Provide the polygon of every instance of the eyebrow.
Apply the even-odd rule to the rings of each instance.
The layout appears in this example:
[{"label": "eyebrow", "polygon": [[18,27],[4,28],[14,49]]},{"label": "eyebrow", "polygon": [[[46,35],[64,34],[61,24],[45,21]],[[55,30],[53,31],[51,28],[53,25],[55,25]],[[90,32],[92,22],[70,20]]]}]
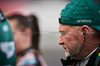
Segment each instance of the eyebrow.
[{"label": "eyebrow", "polygon": [[66,32],[64,31],[58,31],[61,33],[62,32]]}]

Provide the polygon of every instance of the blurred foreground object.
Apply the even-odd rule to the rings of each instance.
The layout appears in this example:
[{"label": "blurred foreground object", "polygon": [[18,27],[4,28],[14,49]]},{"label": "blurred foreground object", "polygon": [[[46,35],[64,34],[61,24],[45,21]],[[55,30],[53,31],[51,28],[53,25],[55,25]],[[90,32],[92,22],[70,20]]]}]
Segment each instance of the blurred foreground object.
[{"label": "blurred foreground object", "polygon": [[15,45],[13,37],[13,34],[10,26],[6,18],[1,10],[0,11],[0,66],[15,66]]}]

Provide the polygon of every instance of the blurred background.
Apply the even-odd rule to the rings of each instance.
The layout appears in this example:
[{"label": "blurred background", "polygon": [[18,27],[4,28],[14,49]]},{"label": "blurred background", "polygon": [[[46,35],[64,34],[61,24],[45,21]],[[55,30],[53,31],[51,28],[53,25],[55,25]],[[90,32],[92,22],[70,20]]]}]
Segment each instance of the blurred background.
[{"label": "blurred background", "polygon": [[9,15],[7,14],[12,13],[19,12],[25,15],[34,14],[38,17],[39,21],[39,26],[41,35],[40,40],[39,44],[40,43],[41,54],[42,52],[43,57],[45,60],[48,66],[62,66],[60,59],[63,58],[65,58],[65,53],[63,48],[58,43],[58,41],[60,34],[58,30],[59,25],[58,18],[60,17],[60,13],[63,8],[64,8],[67,3],[71,1],[72,0],[0,0],[0,8],[4,13],[5,15]]}]

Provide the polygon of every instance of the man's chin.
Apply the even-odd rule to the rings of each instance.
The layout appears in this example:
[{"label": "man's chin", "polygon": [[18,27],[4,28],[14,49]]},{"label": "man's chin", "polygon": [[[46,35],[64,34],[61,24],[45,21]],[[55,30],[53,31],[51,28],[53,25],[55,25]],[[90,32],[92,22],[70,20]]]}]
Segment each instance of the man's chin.
[{"label": "man's chin", "polygon": [[65,52],[65,56],[67,57],[71,55],[70,54],[69,52]]}]

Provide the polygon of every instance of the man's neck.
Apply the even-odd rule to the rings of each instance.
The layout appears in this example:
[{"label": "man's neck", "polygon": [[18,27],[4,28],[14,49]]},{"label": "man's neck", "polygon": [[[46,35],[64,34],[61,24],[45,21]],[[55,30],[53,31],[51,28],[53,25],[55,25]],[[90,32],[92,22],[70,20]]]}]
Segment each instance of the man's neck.
[{"label": "man's neck", "polygon": [[[97,47],[93,48],[95,49],[83,49],[81,53],[75,57],[73,57],[73,58],[78,60],[86,58],[86,57],[94,51]],[[84,51],[84,52],[83,53],[83,51]]]}]

